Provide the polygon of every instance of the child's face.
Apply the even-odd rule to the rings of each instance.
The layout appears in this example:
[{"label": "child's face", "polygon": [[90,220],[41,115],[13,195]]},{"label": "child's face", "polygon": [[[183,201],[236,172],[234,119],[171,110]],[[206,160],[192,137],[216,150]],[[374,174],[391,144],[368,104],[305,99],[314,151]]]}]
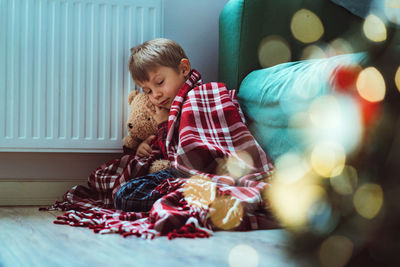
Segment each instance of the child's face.
[{"label": "child's face", "polygon": [[161,108],[170,109],[173,101],[179,90],[186,81],[186,77],[190,72],[190,65],[188,59],[182,59],[178,72],[174,69],[170,67],[160,66],[153,70],[148,72],[149,80],[144,82],[136,82],[143,90],[148,96],[151,102],[155,105]]}]

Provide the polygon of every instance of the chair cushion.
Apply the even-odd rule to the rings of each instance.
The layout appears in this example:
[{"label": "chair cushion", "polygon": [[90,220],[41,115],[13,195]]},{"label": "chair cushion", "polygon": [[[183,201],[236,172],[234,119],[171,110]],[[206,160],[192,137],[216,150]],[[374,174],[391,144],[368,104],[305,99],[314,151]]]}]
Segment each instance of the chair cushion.
[{"label": "chair cushion", "polygon": [[329,82],[333,69],[342,64],[357,64],[367,60],[367,53],[356,53],[321,59],[315,59],[284,63],[268,68],[254,71],[245,77],[239,89],[238,98],[242,109],[246,117],[250,131],[252,132],[256,139],[274,162],[281,155],[291,150],[303,150],[307,144],[300,137],[305,128],[293,128],[289,127],[289,120],[294,114],[307,110],[311,102],[318,97],[327,94],[332,91]]}]

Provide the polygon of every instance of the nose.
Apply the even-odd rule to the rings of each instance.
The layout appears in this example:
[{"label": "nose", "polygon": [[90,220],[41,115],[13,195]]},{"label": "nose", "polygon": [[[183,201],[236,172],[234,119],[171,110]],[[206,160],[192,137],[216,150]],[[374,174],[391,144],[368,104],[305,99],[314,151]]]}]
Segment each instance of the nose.
[{"label": "nose", "polygon": [[160,98],[162,96],[162,92],[159,90],[155,90],[153,93],[154,98]]}]

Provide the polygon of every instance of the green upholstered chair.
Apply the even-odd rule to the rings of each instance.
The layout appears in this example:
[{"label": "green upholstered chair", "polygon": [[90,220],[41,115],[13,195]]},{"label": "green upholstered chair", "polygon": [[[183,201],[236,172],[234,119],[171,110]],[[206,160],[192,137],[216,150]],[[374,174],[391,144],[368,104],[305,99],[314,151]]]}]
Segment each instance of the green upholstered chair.
[{"label": "green upholstered chair", "polygon": [[[371,42],[364,36],[363,27],[364,19],[355,15],[344,8],[328,0],[229,0],[220,14],[219,27],[219,81],[227,84],[228,88],[238,90],[238,97],[250,129],[257,140],[274,160],[284,153],[294,148],[303,149],[307,144],[298,138],[304,128],[289,128],[289,119],[295,112],[304,111],[315,97],[328,93],[331,89],[329,85],[329,75],[335,67],[349,60],[357,64],[370,65],[372,61],[382,69],[386,69],[384,74],[393,77],[396,69],[394,64],[399,64],[400,50],[399,31],[388,27],[388,41],[377,43]],[[295,38],[291,28],[291,22],[295,13],[303,9],[310,11],[318,17],[323,26],[323,35],[317,40],[310,43],[304,43]],[[289,62],[275,65],[264,60],[261,65],[260,46],[267,36],[277,36],[285,42],[290,52]],[[351,45],[347,55],[326,59],[303,60],[302,56],[305,48],[310,45],[324,46],[339,38]],[[300,88],[307,94],[313,94],[312,98],[306,99],[300,98],[293,93]],[[389,88],[395,84],[387,79]]]}]

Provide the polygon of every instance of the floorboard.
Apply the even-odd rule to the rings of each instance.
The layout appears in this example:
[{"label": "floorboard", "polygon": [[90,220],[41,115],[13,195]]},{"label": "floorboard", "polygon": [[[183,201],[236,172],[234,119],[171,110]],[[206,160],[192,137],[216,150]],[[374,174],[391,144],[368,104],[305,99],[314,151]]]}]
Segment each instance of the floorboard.
[{"label": "floorboard", "polygon": [[90,229],[53,224],[53,220],[62,212],[52,211],[38,211],[38,207],[0,207],[0,267],[29,266],[203,266],[296,266],[285,254],[285,233],[281,230],[273,230],[242,232],[217,232],[212,237],[204,239],[179,239],[169,240],[165,237],[157,238],[153,240],[145,240],[132,236],[125,238],[116,234],[110,234],[102,235],[93,233]]}]

